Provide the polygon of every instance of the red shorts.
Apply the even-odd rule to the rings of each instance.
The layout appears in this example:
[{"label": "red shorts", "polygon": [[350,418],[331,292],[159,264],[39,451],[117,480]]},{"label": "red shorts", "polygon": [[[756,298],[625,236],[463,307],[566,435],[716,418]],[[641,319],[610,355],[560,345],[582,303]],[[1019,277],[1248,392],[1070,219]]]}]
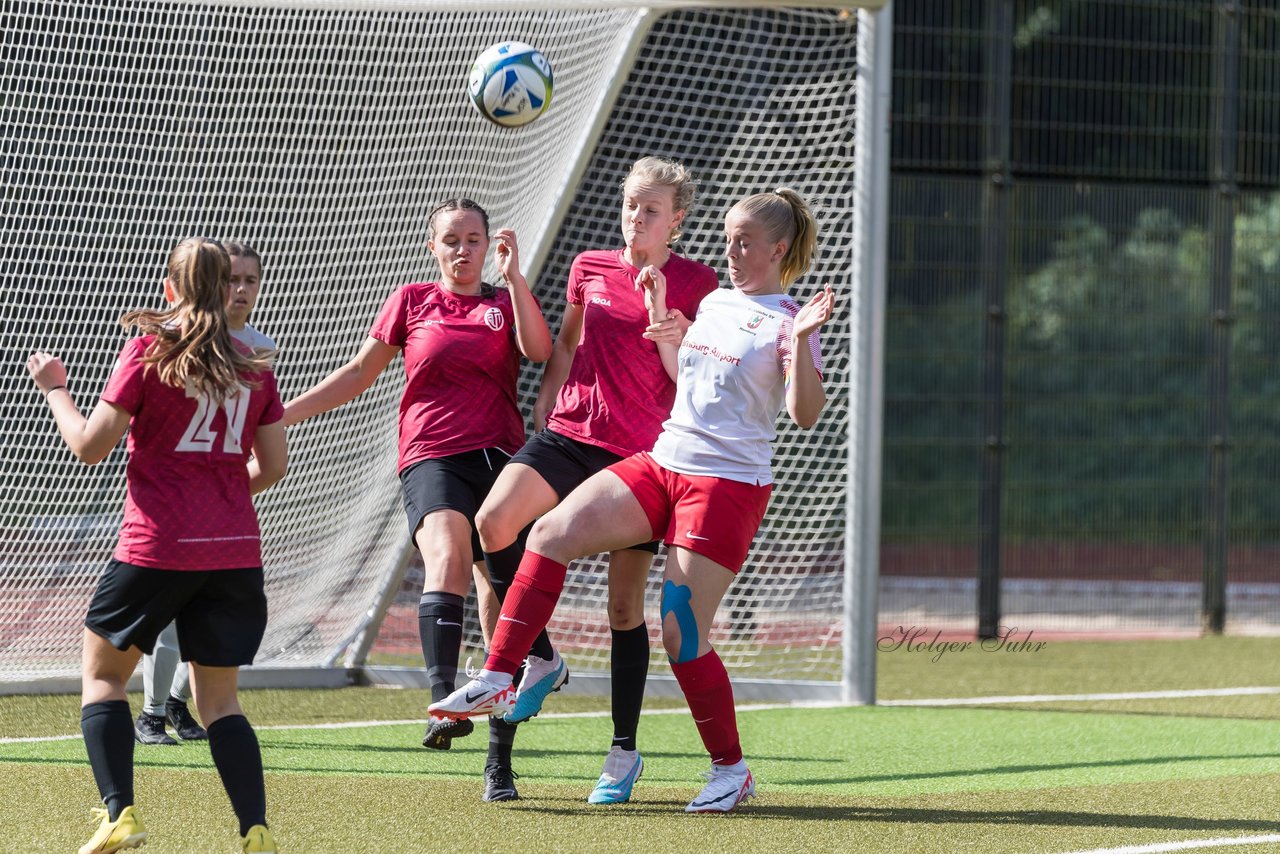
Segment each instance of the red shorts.
[{"label": "red shorts", "polygon": [[620,477],[639,501],[650,522],[653,534],[659,536],[670,546],[680,546],[710,559],[736,573],[744,563],[767,507],[772,485],[760,486],[716,477],[679,474],[662,467],[646,452],[641,452],[612,465],[607,469]]}]

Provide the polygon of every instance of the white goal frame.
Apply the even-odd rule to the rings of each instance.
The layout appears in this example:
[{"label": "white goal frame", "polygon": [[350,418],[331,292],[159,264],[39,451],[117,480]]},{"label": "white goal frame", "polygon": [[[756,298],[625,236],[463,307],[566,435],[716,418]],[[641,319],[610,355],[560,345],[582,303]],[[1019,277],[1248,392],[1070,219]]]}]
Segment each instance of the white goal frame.
[{"label": "white goal frame", "polygon": [[[544,10],[593,8],[634,10],[641,16],[627,46],[613,57],[613,77],[590,110],[591,120],[578,139],[572,165],[563,175],[540,232],[531,234],[523,261],[526,277],[534,282],[548,261],[554,237],[567,214],[617,98],[653,24],[677,9],[857,8],[856,126],[852,129],[855,165],[849,181],[854,238],[848,260],[854,291],[842,296],[850,316],[846,478],[843,559],[841,663],[828,681],[734,677],[735,692],[742,698],[790,698],[864,704],[875,703],[875,654],[879,573],[880,481],[887,242],[892,13],[892,0],[775,3],[758,0],[710,0],[706,2],[597,0],[585,3],[566,0],[374,0],[370,2],[327,0],[207,0],[203,5],[214,7],[412,11]],[[360,622],[322,666],[268,665],[246,669],[245,686],[329,686],[354,683],[426,685],[422,669],[370,666],[367,661],[379,629],[399,589],[413,550],[407,540],[399,548],[398,570],[388,574]],[[70,673],[29,677],[0,668],[0,694],[76,691],[80,680]],[[606,692],[608,676],[575,672],[572,690]],[[649,677],[651,694],[678,694],[674,679],[654,673]],[[6,233],[4,250],[21,251],[20,238]]]}]

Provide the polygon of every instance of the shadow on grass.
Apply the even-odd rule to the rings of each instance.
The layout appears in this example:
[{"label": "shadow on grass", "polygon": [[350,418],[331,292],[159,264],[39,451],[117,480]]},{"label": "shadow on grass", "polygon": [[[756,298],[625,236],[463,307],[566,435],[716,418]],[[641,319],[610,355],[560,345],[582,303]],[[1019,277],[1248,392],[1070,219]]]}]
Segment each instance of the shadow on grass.
[{"label": "shadow on grass", "polygon": [[[1209,819],[1184,816],[1032,810],[957,810],[933,808],[781,805],[752,800],[735,813],[743,818],[797,821],[926,824],[938,825],[957,824],[1059,827],[1087,827],[1215,832],[1280,832],[1280,822],[1239,819]],[[672,813],[683,811],[686,801],[682,799],[647,799],[643,802],[614,806],[604,810],[592,807],[591,812],[634,818],[670,817]],[[522,810],[543,815],[579,816],[587,810],[576,802],[561,798],[535,798],[503,805],[508,810]]]},{"label": "shadow on grass", "polygon": [[[275,742],[264,739],[261,743],[263,751],[305,751],[408,754],[427,756],[438,755],[443,752],[424,748],[419,744],[395,746],[370,745],[361,743],[340,744],[304,741]],[[595,749],[524,749],[517,738],[514,755],[519,760],[554,759],[558,758],[599,760],[604,751]],[[837,757],[823,758],[751,753],[751,761],[848,764],[849,760]],[[487,739],[478,729],[474,736],[455,739],[448,754],[486,753],[488,749]],[[645,750],[641,752],[646,759],[704,759],[708,756],[703,751],[655,751]]]},{"label": "shadow on grass", "polygon": [[1058,763],[996,766],[976,769],[959,769],[913,773],[899,773],[831,778],[817,778],[788,781],[805,784],[857,783],[870,783],[988,776],[1090,768],[1125,767],[1179,763],[1193,763],[1224,760],[1269,759],[1280,758],[1280,752],[1208,755],[1165,756]]}]

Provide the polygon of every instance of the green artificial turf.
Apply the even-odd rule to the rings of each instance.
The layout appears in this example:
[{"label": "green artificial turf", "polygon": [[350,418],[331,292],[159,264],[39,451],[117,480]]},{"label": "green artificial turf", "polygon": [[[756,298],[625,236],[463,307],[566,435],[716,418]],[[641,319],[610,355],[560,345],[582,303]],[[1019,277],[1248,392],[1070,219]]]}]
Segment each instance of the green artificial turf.
[{"label": "green artificial turf", "polygon": [[[541,717],[521,728],[514,755],[523,800],[509,804],[481,803],[484,727],[446,753],[420,748],[426,692],[366,688],[324,691],[246,691],[241,700],[260,731],[272,821],[285,852],[418,851],[646,851],[1065,852],[1102,847],[1280,834],[1280,695],[1144,700],[1064,701],[969,707],[743,708],[739,716],[744,748],[759,783],[758,796],[733,817],[686,816],[681,809],[699,788],[707,762],[688,712],[679,700],[651,698],[639,735],[647,767],[632,803],[608,809],[584,803],[611,735],[604,698],[556,694]],[[1020,659],[975,652],[939,659],[894,650],[879,655],[880,697],[887,699],[1170,690],[1274,685],[1279,640],[1264,638],[1215,638],[1191,641],[1054,643]],[[6,851],[71,851],[93,832],[88,812],[97,794],[78,738],[0,744],[0,771],[11,795],[0,800]],[[153,836],[144,850],[155,852],[235,852],[235,824],[204,744],[136,748],[138,804]],[[79,728],[76,697],[0,697],[0,737],[73,736]],[[360,721],[410,721],[379,725],[331,726]],[[1242,851],[1277,851],[1280,845],[1250,845]]]}]

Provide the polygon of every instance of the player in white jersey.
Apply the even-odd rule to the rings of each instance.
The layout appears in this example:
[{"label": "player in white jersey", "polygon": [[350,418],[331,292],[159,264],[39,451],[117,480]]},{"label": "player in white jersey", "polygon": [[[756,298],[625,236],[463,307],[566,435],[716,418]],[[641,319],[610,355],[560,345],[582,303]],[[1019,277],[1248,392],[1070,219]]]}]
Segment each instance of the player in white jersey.
[{"label": "player in white jersey", "polygon": [[[180,660],[176,623],[170,623],[159,636],[153,653],[143,655],[144,698],[143,707],[135,722],[135,739],[140,744],[177,745],[165,730],[166,722],[183,741],[208,739],[207,731],[193,717],[188,706],[191,696],[188,665]],[[240,240],[224,240],[220,242],[230,259],[230,277],[226,310],[228,330],[232,338],[255,351],[274,351],[278,348],[272,339],[247,322],[260,292],[262,265],[260,254],[251,246]]]},{"label": "player in white jersey", "polygon": [[642,271],[636,285],[646,289],[652,322],[645,336],[657,342],[679,342],[676,404],[652,452],[636,454],[593,476],[533,526],[521,567],[505,601],[489,657],[477,680],[430,707],[433,714],[458,717],[501,711],[514,702],[512,676],[559,601],[570,560],[659,536],[669,545],[661,603],[664,645],[713,765],[708,784],[686,809],[690,812],[728,812],[754,793],[754,780],[742,756],[730,680],[708,637],[718,605],[741,567],[764,514],[772,482],[770,463],[774,424],[781,408],[803,429],[815,424],[824,405],[818,329],[831,318],[835,299],[828,285],[803,308],[786,296],[786,287],[809,268],[817,230],[808,206],[795,192],[784,189],[750,197],[736,204],[725,217],[726,255],[732,287],[704,297],[693,325],[666,306],[665,278],[652,266]]}]

